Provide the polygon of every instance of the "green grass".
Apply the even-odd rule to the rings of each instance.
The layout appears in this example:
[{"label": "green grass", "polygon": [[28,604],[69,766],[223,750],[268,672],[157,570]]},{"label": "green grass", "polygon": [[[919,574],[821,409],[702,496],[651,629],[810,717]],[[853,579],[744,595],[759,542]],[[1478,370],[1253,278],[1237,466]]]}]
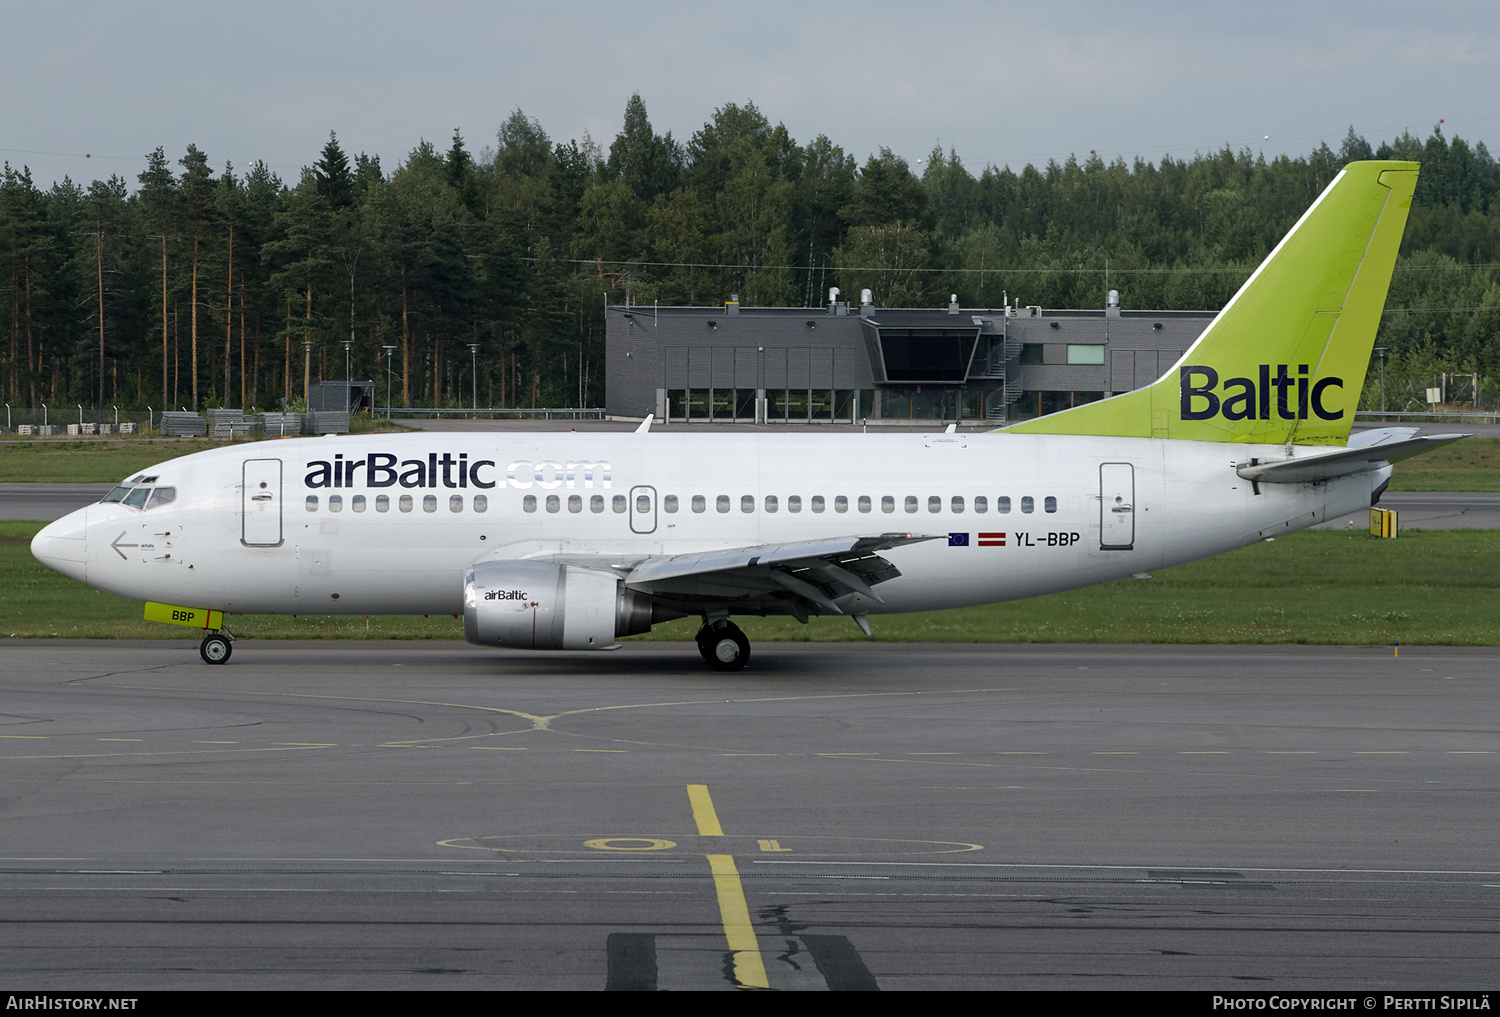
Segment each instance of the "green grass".
[{"label": "green grass", "polygon": [[[1500,491],[1500,438],[1475,437],[1461,441],[1397,464],[1389,490],[1396,491]],[[1462,431],[1462,426],[1455,426],[1454,431]]]},{"label": "green grass", "polygon": [[[145,435],[86,438],[8,438],[0,442],[0,482],[75,483],[114,483],[170,459],[232,443],[201,438],[172,438]],[[400,424],[357,416],[351,422],[354,434],[412,430]],[[232,444],[247,444],[243,439]]]},{"label": "green grass", "polygon": [[[891,641],[1391,644],[1500,645],[1500,531],[1409,531],[1393,542],[1344,531],[1306,532],[1161,572],[1148,581],[1129,580],[1016,603],[940,612],[871,618],[876,639]],[[0,522],[0,637],[197,638],[193,630],[142,621],[140,605],[91,589],[47,570],[31,557],[28,544],[39,523]],[[461,623],[449,616],[356,618],[244,616],[229,619],[235,635],[262,638],[456,639],[462,636]],[[790,619],[737,619],[752,641],[856,641],[864,638],[849,619],[821,618],[804,627]],[[700,622],[685,619],[658,627],[646,639],[688,640]]]}]

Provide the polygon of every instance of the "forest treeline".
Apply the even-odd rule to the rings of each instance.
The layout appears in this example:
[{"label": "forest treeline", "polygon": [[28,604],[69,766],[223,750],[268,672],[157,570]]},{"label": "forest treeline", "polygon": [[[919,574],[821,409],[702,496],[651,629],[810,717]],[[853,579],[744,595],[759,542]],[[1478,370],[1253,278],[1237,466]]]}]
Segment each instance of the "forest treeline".
[{"label": "forest treeline", "polygon": [[[424,140],[392,172],[364,154],[349,158],[334,135],[295,182],[282,181],[263,164],[219,170],[193,145],[175,162],[158,147],[139,177],[37,187],[28,170],[6,166],[0,188],[0,240],[7,332],[0,386],[14,408],[76,403],[127,408],[273,407],[304,395],[304,365],[313,380],[353,377],[375,379],[381,403],[388,371],[396,405],[586,406],[603,404],[603,310],[607,303],[718,305],[736,293],[745,305],[816,306],[832,284],[852,294],[869,287],[880,306],[942,306],[953,292],[964,306],[998,307],[1004,299],[1053,307],[1102,307],[1106,288],[1119,289],[1127,309],[1218,309],[1348,160],[1371,158],[1417,159],[1423,168],[1379,340],[1392,409],[1429,385],[1435,371],[1475,373],[1500,393],[1500,169],[1485,148],[1434,132],[1372,147],[1351,129],[1339,147],[1274,160],[1231,149],[1158,162],[1088,159],[971,171],[954,151],[935,150],[915,168],[885,148],[861,164],[825,135],[800,144],[753,105],[726,104],[684,142],[657,132],[636,95],[612,144],[553,141],[537,121],[516,110],[476,154],[456,130],[446,151]],[[1371,372],[1364,405],[1379,408],[1376,372]]]}]

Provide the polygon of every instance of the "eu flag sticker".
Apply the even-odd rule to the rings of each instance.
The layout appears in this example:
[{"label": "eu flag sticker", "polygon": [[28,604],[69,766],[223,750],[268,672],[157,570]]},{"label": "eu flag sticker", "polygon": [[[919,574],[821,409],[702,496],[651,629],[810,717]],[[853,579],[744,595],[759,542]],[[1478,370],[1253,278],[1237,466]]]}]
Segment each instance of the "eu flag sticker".
[{"label": "eu flag sticker", "polygon": [[969,546],[969,534],[966,532],[959,533],[955,532],[950,532],[948,536],[948,546],[953,547],[965,547]]}]

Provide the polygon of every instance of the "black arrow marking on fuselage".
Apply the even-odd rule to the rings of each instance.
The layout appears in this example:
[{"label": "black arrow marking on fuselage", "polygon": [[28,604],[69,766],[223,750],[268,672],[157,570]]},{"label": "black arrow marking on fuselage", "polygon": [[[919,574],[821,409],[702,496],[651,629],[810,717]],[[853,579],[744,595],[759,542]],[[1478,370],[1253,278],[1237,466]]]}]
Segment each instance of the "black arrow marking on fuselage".
[{"label": "black arrow marking on fuselage", "polygon": [[129,559],[121,549],[123,547],[139,547],[139,543],[133,544],[125,544],[119,543],[128,531],[123,531],[110,545],[119,555],[123,559]]}]

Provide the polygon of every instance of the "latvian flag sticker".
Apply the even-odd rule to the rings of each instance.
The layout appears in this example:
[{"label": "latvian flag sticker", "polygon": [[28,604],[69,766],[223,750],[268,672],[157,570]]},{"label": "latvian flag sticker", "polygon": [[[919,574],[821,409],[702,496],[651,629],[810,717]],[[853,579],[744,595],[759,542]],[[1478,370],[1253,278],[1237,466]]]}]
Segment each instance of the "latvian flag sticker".
[{"label": "latvian flag sticker", "polygon": [[981,532],[977,534],[978,539],[977,544],[981,547],[985,547],[1006,546],[1006,532]]}]

